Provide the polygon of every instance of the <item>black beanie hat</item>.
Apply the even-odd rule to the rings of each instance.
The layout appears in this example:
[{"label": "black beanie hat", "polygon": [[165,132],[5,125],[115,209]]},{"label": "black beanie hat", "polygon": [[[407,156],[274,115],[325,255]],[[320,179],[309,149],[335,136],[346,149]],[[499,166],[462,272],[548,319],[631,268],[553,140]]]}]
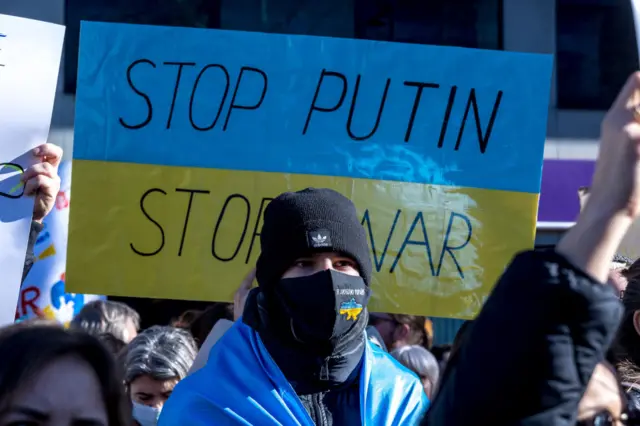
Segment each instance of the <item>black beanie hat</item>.
[{"label": "black beanie hat", "polygon": [[274,285],[298,258],[317,252],[340,252],[352,258],[357,264],[362,278],[369,286],[372,272],[372,265],[365,231],[358,218],[355,206],[350,200],[334,190],[325,189],[308,188],[297,192],[287,192],[280,195],[270,202],[265,210],[264,221],[260,236],[261,252],[257,262],[257,281],[262,288],[268,288]]}]

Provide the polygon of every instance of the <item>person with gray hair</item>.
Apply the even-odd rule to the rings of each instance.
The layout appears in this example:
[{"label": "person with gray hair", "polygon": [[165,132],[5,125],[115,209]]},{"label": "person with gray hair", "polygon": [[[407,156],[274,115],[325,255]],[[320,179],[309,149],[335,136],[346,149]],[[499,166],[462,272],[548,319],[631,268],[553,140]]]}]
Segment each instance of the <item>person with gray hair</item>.
[{"label": "person with gray hair", "polygon": [[133,417],[140,426],[155,426],[159,417],[164,404],[171,394],[176,384],[186,376],[197,354],[197,346],[189,332],[183,329],[166,326],[154,326],[143,331],[134,339],[129,344],[122,356],[124,371],[124,382],[133,404]]},{"label": "person with gray hair", "polygon": [[427,397],[431,400],[435,393],[439,377],[439,369],[438,362],[434,355],[422,346],[418,345],[410,345],[408,346],[403,346],[392,351],[391,354],[394,358],[407,368],[416,373],[421,380]]},{"label": "person with gray hair", "polygon": [[124,303],[106,300],[97,300],[84,305],[78,314],[71,320],[70,327],[76,329],[81,329],[90,334],[98,336],[108,333],[117,339],[127,343],[136,337],[140,326],[140,316],[136,311]]}]

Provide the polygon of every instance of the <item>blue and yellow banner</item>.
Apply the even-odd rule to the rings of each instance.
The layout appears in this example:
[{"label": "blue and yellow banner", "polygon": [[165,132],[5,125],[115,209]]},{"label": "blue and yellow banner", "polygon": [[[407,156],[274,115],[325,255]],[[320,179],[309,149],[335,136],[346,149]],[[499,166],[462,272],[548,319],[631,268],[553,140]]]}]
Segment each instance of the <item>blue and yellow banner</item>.
[{"label": "blue and yellow banner", "polygon": [[74,291],[99,294],[201,300],[228,300],[257,259],[263,212],[269,201],[282,192],[313,186],[334,188],[353,200],[369,237],[374,268],[372,310],[466,318],[475,314],[514,252],[533,246],[552,65],[552,56],[346,39],[86,22],[82,23],[73,160],[74,203],[71,214],[66,286]]}]

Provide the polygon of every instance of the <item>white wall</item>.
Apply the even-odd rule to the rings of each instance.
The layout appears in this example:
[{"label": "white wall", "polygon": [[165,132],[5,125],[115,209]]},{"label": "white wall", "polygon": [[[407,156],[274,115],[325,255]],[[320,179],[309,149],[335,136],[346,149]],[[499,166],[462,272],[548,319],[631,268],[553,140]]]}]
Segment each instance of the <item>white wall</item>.
[{"label": "white wall", "polygon": [[[504,36],[505,50],[546,53],[555,53],[555,0],[504,0]],[[605,112],[576,111],[560,110],[556,109],[555,83],[554,79],[550,103],[545,159],[594,159],[597,154],[597,140],[600,122]],[[64,0],[0,0],[0,13],[9,14],[64,24]],[[74,107],[73,97],[62,93],[62,81],[60,77],[52,123],[51,142],[61,145],[67,153],[71,153]]]}]

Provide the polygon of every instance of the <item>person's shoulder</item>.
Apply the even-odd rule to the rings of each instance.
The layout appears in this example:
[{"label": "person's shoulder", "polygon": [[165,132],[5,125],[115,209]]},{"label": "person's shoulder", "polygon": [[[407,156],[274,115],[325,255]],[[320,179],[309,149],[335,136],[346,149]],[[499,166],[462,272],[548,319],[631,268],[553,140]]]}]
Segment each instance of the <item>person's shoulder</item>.
[{"label": "person's shoulder", "polygon": [[386,406],[384,402],[395,401],[392,405],[405,408],[395,413],[387,413],[388,417],[392,415],[395,420],[404,419],[398,424],[415,424],[429,407],[430,402],[425,393],[422,383],[417,375],[398,362],[395,358],[372,343],[369,343],[368,355],[370,359],[370,382],[376,389],[376,398],[379,399],[375,405]]},{"label": "person's shoulder", "polygon": [[365,331],[366,335],[369,340],[380,348],[385,352],[389,352],[388,351],[384,342],[380,334],[377,329],[373,326],[368,326]]},{"label": "person's shoulder", "polygon": [[413,373],[396,360],[391,354],[381,348],[373,342],[369,341],[368,344],[370,351],[372,355],[372,360],[377,366],[398,369],[416,378],[415,374]]},{"label": "person's shoulder", "polygon": [[177,402],[187,402],[192,398],[196,397],[209,388],[205,385],[211,381],[208,372],[203,369],[201,369],[182,379],[174,388],[171,395],[171,400]]},{"label": "person's shoulder", "polygon": [[205,396],[207,380],[203,371],[199,370],[179,382],[175,387],[170,397],[165,403],[160,417],[158,422],[158,426],[172,426],[180,424],[190,421],[191,413],[196,413],[202,410],[203,403],[208,409],[210,405],[209,398]]},{"label": "person's shoulder", "polygon": [[387,379],[399,385],[403,385],[408,387],[418,386],[422,391],[422,385],[418,376],[399,362],[390,354],[371,342],[368,343],[370,349],[372,373],[377,375],[376,380],[382,380]]},{"label": "person's shoulder", "polygon": [[233,352],[238,351],[243,354],[252,343],[255,338],[250,327],[243,323],[242,318],[234,322],[223,323],[221,332],[216,338],[215,344],[210,349],[210,355],[207,357],[209,361],[217,356],[225,356],[229,355],[229,351]]}]

